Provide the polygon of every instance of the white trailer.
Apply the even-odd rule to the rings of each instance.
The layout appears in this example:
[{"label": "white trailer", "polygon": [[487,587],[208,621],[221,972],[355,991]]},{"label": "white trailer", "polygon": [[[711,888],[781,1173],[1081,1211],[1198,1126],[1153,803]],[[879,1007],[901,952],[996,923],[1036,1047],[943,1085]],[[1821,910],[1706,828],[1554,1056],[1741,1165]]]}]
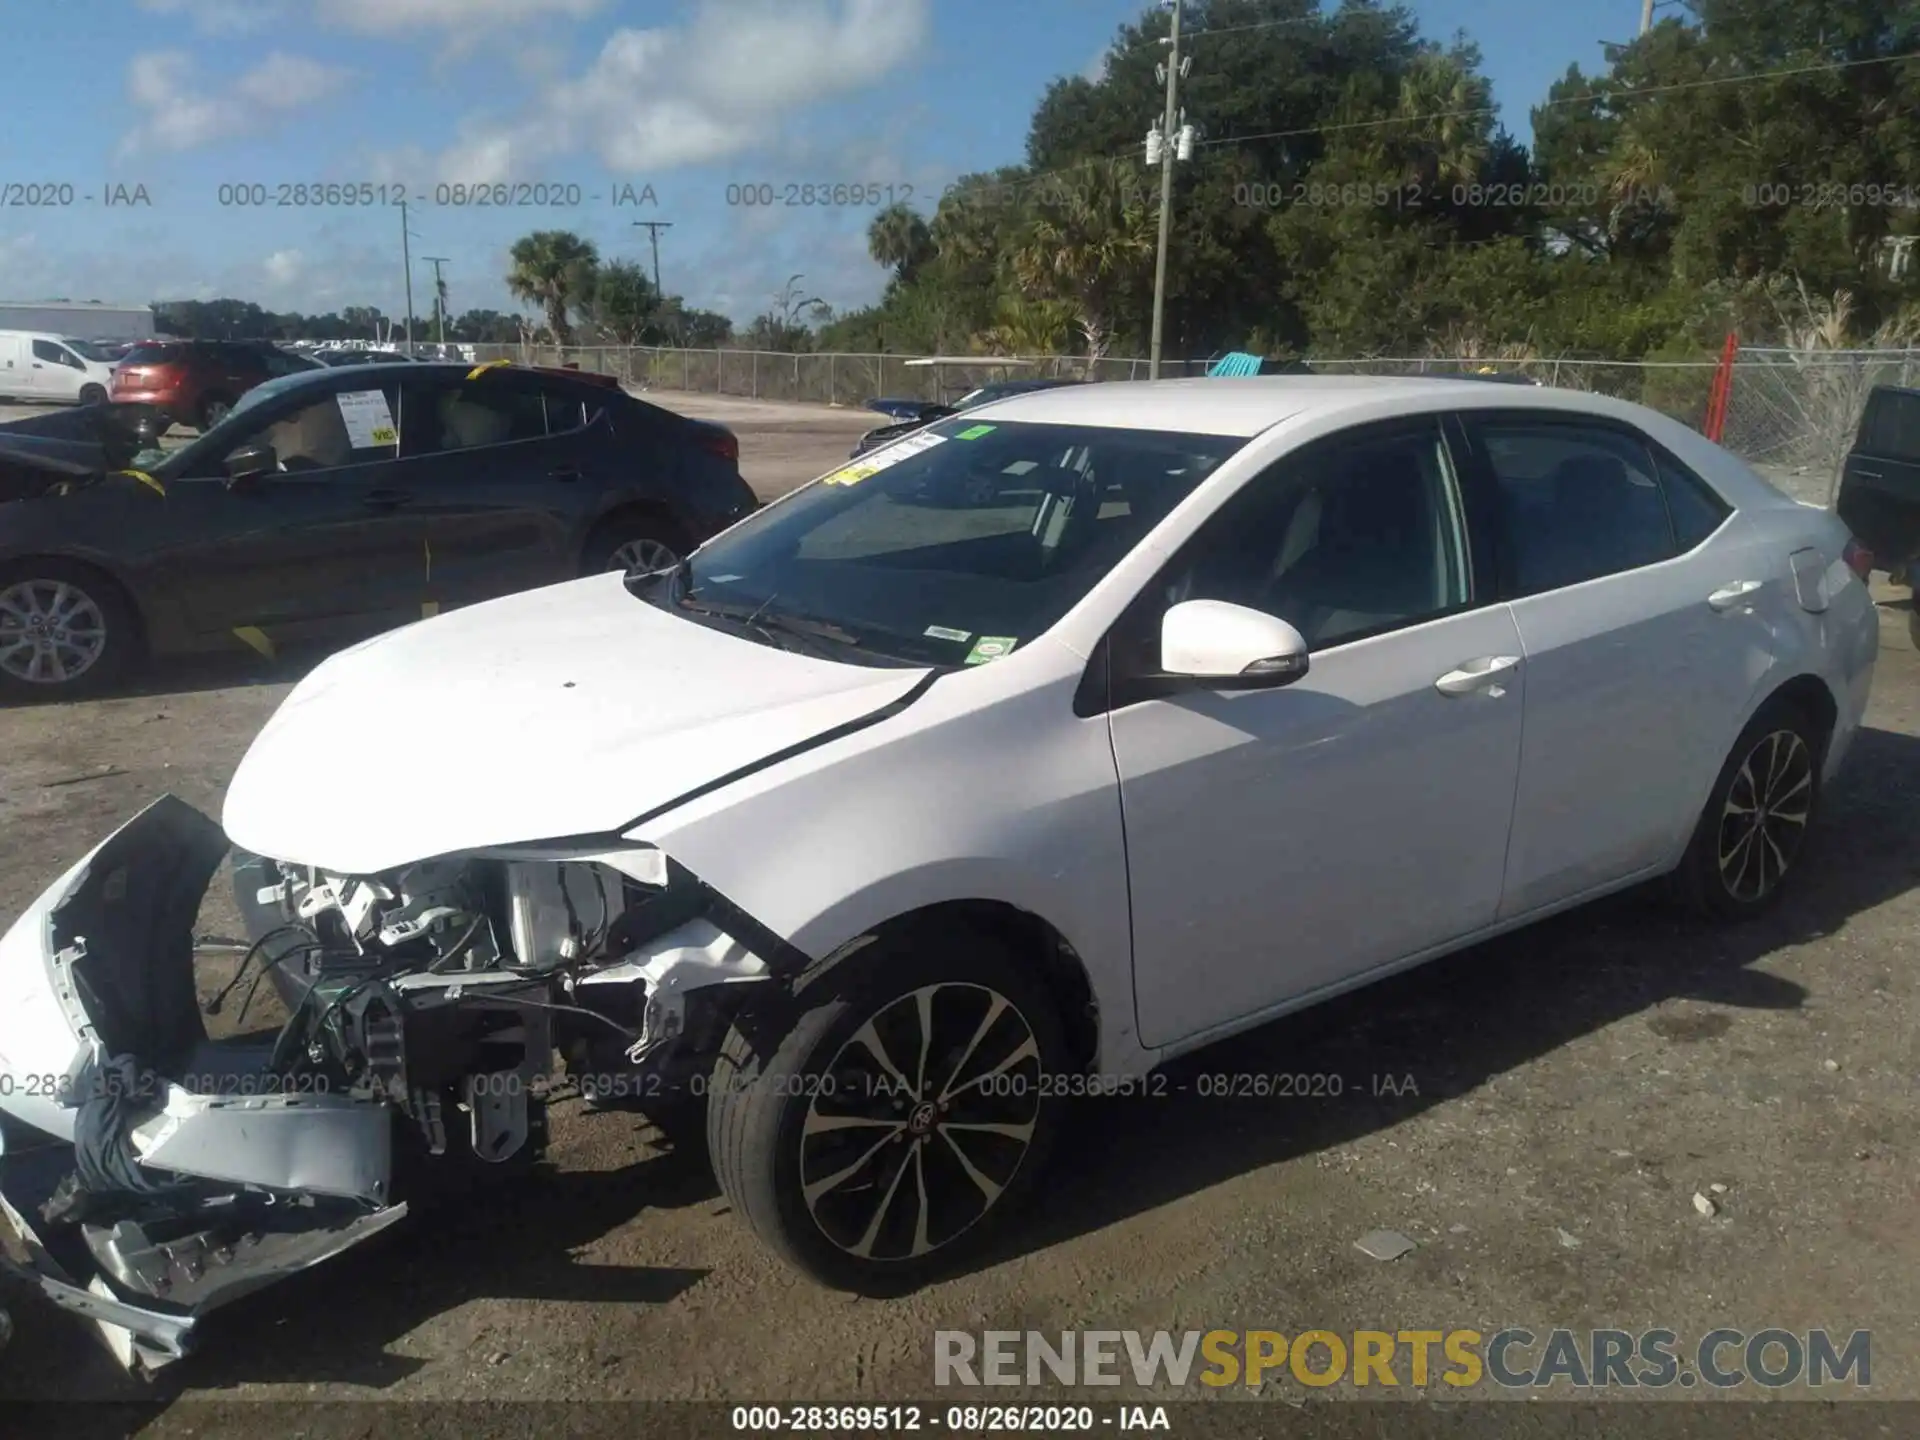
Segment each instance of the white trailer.
[{"label": "white trailer", "polygon": [[0,330],[32,331],[85,340],[141,339],[155,334],[155,321],[152,307],[85,302],[0,302]]}]

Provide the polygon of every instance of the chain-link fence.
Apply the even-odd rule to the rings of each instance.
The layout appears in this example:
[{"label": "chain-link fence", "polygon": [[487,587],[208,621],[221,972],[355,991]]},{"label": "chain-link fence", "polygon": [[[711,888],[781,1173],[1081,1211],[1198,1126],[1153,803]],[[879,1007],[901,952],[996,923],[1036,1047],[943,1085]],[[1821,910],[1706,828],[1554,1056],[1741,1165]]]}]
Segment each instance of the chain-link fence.
[{"label": "chain-link fence", "polygon": [[[569,366],[618,377],[625,385],[662,390],[700,392],[766,400],[857,406],[877,396],[948,401],[988,382],[1018,378],[1145,379],[1150,366],[1145,359],[1107,358],[1091,365],[1080,357],[983,357],[933,365],[915,365],[916,355],[890,354],[769,352],[730,348],[706,349],[600,346],[468,345],[476,362],[505,359],[529,365]],[[1210,361],[1162,361],[1162,377],[1204,374]]]},{"label": "chain-link fence", "polygon": [[[503,359],[525,364],[570,366],[614,376],[633,388],[708,393],[775,401],[856,406],[878,396],[950,401],[982,384],[1011,378],[1146,379],[1150,367],[1145,359],[1109,357],[1090,364],[1081,357],[988,357],[925,366],[909,355],[599,346],[463,345],[476,362]],[[1920,350],[1832,351],[1745,349],[1735,359],[1721,443],[1803,498],[1827,502],[1871,388],[1920,380]],[[1523,376],[1546,385],[1607,395],[1647,405],[1697,428],[1704,423],[1716,365],[1713,359],[1631,362],[1575,357],[1514,360],[1465,357],[1308,357],[1311,368],[1322,373],[1448,376],[1493,370]],[[1161,364],[1162,377],[1205,375],[1211,360],[1170,359]]]}]

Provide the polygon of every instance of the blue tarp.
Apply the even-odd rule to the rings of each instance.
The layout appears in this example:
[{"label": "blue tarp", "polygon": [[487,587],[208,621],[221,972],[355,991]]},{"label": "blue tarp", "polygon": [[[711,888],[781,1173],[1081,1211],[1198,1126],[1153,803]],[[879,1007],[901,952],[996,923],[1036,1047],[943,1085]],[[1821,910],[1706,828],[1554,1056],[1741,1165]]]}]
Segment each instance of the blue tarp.
[{"label": "blue tarp", "polygon": [[1262,356],[1245,352],[1233,352],[1213,364],[1207,372],[1209,378],[1248,376],[1259,376],[1262,370]]}]

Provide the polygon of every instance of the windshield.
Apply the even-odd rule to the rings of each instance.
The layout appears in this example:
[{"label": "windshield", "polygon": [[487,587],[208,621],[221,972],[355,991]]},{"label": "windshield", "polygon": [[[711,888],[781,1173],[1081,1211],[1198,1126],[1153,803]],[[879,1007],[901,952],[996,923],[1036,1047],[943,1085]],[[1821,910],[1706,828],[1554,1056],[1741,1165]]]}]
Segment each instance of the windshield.
[{"label": "windshield", "polygon": [[1044,633],[1213,470],[1246,442],[1240,437],[1009,422],[982,424],[958,418],[933,425],[841,469],[741,524],[695,555],[670,582],[640,591],[652,602],[791,648],[812,648],[853,662],[958,665],[996,658]]}]

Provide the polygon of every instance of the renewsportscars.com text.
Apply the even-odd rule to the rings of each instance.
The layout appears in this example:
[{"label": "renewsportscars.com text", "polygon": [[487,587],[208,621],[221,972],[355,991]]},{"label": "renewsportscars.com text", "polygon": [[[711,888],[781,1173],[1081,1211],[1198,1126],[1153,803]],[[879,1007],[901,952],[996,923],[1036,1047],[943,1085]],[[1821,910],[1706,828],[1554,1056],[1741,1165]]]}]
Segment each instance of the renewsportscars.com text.
[{"label": "renewsportscars.com text", "polygon": [[1871,1384],[1871,1332],[1715,1329],[1689,1341],[1668,1329],[1535,1330],[1511,1326],[1488,1333],[1470,1329],[1247,1331],[935,1331],[934,1380],[937,1386],[1069,1386],[1222,1387],[1289,1381],[1315,1388],[1350,1380],[1356,1387],[1495,1386],[1507,1389],[1607,1388],[1847,1386],[1864,1390]]}]

